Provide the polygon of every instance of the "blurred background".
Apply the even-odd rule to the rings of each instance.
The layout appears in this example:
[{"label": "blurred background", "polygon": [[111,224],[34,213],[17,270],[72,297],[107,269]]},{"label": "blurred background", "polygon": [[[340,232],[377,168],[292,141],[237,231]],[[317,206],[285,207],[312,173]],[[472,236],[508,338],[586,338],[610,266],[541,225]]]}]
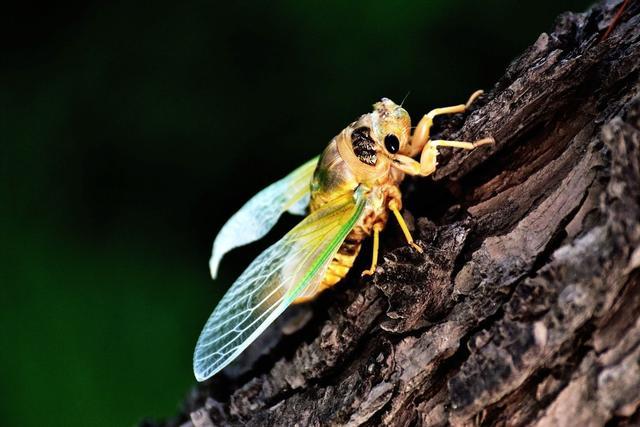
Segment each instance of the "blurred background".
[{"label": "blurred background", "polygon": [[191,368],[192,351],[201,327],[225,289],[266,243],[235,251],[223,261],[220,280],[210,281],[207,263],[213,237],[222,224],[249,196],[321,151],[333,136],[383,95],[399,101],[411,91],[405,105],[415,118],[435,107],[464,102],[474,89],[492,87],[510,61],[550,26],[559,12],[584,10],[591,2],[544,0],[522,4],[508,0],[475,2],[457,0],[348,2],[340,0],[305,2],[291,0],[271,2],[153,2],[153,7],[127,2],[84,2],[3,8],[0,18],[0,208],[2,270],[0,274],[0,421],[3,426],[129,426],[146,417],[158,419],[175,414],[182,399],[195,382]]}]

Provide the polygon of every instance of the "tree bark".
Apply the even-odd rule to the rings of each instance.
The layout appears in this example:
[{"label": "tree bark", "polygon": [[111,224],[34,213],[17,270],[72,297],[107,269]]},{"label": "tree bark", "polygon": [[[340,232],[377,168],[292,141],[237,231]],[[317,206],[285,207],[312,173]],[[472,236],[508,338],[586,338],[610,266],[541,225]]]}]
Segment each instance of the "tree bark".
[{"label": "tree bark", "polygon": [[423,425],[428,426],[495,425],[640,425],[640,2],[632,1],[606,40],[602,37],[622,2],[612,1],[598,4],[586,12],[561,14],[550,34],[545,33],[509,66],[503,78],[465,114],[437,121],[438,138],[472,140],[491,135],[498,141],[493,147],[466,152],[445,152],[433,178],[405,180],[406,217],[426,250],[421,255],[403,244],[399,229],[391,225],[385,232],[380,266],[372,279],[360,279],[363,259],[343,282],[310,304],[292,308],[236,366],[195,389],[185,401],[183,413],[164,425],[204,426],[215,425]]}]

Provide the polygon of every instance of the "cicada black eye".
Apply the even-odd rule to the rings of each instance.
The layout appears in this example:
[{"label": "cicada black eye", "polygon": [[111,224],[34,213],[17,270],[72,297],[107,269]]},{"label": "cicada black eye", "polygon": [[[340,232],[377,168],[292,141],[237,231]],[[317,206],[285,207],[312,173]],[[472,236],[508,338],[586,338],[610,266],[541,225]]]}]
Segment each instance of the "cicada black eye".
[{"label": "cicada black eye", "polygon": [[398,138],[394,135],[393,134],[389,134],[384,138],[385,147],[387,151],[393,154],[397,153],[399,149],[399,145],[400,145]]}]

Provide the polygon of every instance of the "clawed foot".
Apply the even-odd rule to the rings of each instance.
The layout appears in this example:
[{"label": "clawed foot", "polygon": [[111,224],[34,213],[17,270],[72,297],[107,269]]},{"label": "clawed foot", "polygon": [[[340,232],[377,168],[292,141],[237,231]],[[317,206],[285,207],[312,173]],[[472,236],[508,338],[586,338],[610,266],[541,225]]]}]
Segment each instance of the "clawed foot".
[{"label": "clawed foot", "polygon": [[423,249],[417,244],[414,242],[409,242],[409,245],[418,252],[421,253],[423,253]]},{"label": "clawed foot", "polygon": [[368,269],[370,270],[365,270],[361,273],[361,277],[370,276],[372,276],[375,272],[375,270]]}]

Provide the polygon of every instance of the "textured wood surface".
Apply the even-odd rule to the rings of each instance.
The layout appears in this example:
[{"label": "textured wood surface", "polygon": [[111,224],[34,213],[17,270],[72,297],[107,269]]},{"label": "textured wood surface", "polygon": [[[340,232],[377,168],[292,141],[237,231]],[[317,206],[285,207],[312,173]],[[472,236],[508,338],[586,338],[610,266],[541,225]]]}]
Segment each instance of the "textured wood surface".
[{"label": "textured wood surface", "polygon": [[291,309],[232,370],[193,390],[185,401],[183,413],[165,424],[191,426],[226,425],[422,425],[429,426],[496,425],[583,426],[640,425],[640,2],[632,1],[608,39],[601,39],[620,2],[600,3],[585,13],[564,15],[508,68],[502,80],[467,113],[439,121],[436,128],[442,138],[472,140],[492,134],[498,143],[493,148],[443,155],[434,179],[413,179],[405,185],[406,216],[426,251],[420,255],[402,244],[400,230],[390,226],[384,233],[381,265],[372,279],[361,279],[356,272],[311,304]]}]

